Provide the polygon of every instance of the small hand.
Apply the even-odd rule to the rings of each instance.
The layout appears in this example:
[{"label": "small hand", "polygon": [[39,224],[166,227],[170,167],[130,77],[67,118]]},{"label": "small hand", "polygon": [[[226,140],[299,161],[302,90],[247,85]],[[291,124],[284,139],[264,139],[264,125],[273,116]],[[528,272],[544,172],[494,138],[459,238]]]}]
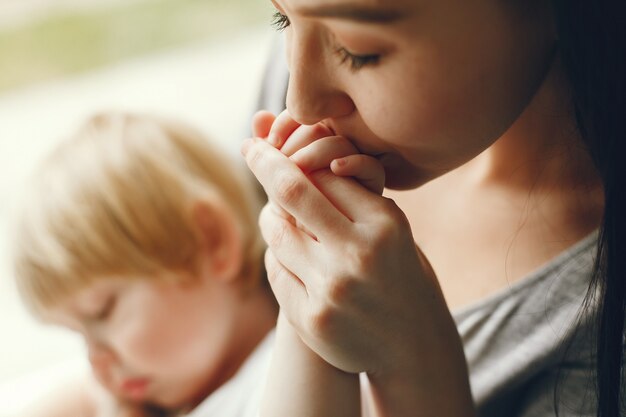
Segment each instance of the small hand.
[{"label": "small hand", "polygon": [[382,194],[385,178],[384,168],[375,158],[360,153],[356,147],[344,137],[335,135],[329,127],[321,123],[310,126],[301,125],[294,120],[287,111],[282,112],[278,117],[274,117],[271,113],[263,111],[256,114],[253,120],[253,130],[255,137],[267,138],[267,141],[293,160],[306,174],[322,169],[329,169],[336,175],[343,177],[352,177],[368,189],[377,194]]}]

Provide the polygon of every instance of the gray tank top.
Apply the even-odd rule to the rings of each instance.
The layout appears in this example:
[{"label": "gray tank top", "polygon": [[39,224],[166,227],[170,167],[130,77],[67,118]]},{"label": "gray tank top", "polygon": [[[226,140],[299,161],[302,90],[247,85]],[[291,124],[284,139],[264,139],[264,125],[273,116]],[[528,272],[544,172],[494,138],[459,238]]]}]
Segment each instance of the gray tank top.
[{"label": "gray tank top", "polygon": [[[473,305],[457,310],[453,314],[463,341],[470,372],[472,391],[481,417],[556,416],[554,404],[558,404],[559,416],[595,416],[596,401],[591,376],[595,366],[593,359],[592,336],[589,324],[577,325],[579,312],[589,284],[594,261],[597,231],[576,244],[524,279],[499,292]],[[559,379],[557,395],[555,403],[555,383]]]}]

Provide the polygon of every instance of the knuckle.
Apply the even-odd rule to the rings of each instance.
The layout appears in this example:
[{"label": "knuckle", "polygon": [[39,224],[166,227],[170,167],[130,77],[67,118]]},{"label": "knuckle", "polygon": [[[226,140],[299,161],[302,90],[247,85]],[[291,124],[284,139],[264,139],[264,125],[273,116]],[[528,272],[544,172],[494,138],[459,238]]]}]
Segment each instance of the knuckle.
[{"label": "knuckle", "polygon": [[246,154],[246,160],[249,167],[254,170],[256,168],[262,163],[263,157],[263,153],[259,146],[252,145]]},{"label": "knuckle", "polygon": [[315,310],[308,320],[307,331],[309,334],[316,338],[327,338],[332,332],[337,315],[335,309],[327,305],[320,305]]},{"label": "knuckle", "polygon": [[318,123],[313,126],[312,127],[312,131],[311,133],[313,137],[317,138],[321,138],[326,137],[331,135],[332,133],[329,128],[324,125],[320,123]]},{"label": "knuckle", "polygon": [[299,178],[295,178],[292,176],[285,174],[277,175],[276,194],[277,200],[287,205],[297,204],[302,198],[306,191],[306,184]]},{"label": "knuckle", "polygon": [[407,226],[408,224],[406,217],[394,201],[388,198],[383,198],[376,201],[377,206],[374,212],[378,213],[378,223],[384,228],[398,228]]},{"label": "knuckle", "polygon": [[332,303],[338,305],[344,305],[349,304],[351,300],[353,300],[358,289],[359,284],[357,279],[351,276],[345,276],[331,280],[328,284],[326,291],[328,300]]},{"label": "knuckle", "polygon": [[268,231],[266,233],[266,239],[268,246],[274,248],[282,246],[286,244],[289,238],[288,228],[285,222],[278,223]]},{"label": "knuckle", "polygon": [[392,242],[396,241],[400,234],[400,229],[398,223],[393,219],[389,217],[385,217],[382,221],[379,222],[375,230],[371,243],[371,251],[375,253],[389,246]]},{"label": "knuckle", "polygon": [[351,272],[356,276],[361,276],[366,275],[375,266],[377,249],[369,242],[366,248],[365,248],[355,244],[346,246],[346,264]]},{"label": "knuckle", "polygon": [[397,205],[392,199],[386,198],[378,199],[376,200],[379,205],[379,212],[386,217],[395,217],[400,210]]}]

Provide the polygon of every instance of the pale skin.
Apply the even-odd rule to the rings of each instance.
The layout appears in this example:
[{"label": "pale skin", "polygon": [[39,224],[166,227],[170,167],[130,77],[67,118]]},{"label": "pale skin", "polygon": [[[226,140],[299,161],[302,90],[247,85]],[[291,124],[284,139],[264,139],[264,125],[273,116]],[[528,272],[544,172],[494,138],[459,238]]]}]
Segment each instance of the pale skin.
[{"label": "pale skin", "polygon": [[[359,399],[359,380],[352,374],[343,372],[325,362],[303,343],[293,326],[287,321],[284,315],[280,315],[277,325],[277,337],[274,353],[274,362],[268,384],[265,389],[267,394],[261,408],[261,415],[276,416],[289,415],[339,417],[360,416],[362,408]],[[260,112],[255,117],[253,123],[253,132],[256,137],[270,137],[281,138],[281,152],[297,163],[299,168],[316,178],[321,170],[331,170],[335,175],[352,176],[372,192],[381,195],[384,184],[384,171],[381,165],[373,158],[359,153],[349,141],[339,136],[333,136],[331,132],[325,125],[303,126],[294,121],[287,111],[276,117],[266,112]],[[277,213],[314,238],[313,234],[273,203],[264,209]],[[273,262],[271,251],[267,253],[267,263]],[[284,401],[284,398],[298,399],[298,401]],[[268,215],[262,213],[261,220]],[[326,401],[318,401],[322,397]],[[301,394],[306,389],[306,395]]]},{"label": "pale skin", "polygon": [[[44,320],[79,332],[85,339],[93,374],[53,394],[48,402],[25,415],[29,417],[52,417],[72,415],[88,417],[150,417],[175,415],[191,410],[232,376],[258,344],[275,325],[276,309],[271,297],[258,278],[241,276],[241,238],[234,217],[227,211],[199,201],[192,210],[198,229],[199,242],[194,271],[161,271],[158,276],[130,276],[104,277],[97,279],[45,313]],[[249,278],[258,283],[252,290],[244,283]]]},{"label": "pale skin", "polygon": [[[272,202],[294,218],[293,222],[279,210],[265,210],[260,222],[270,249],[266,260],[270,281],[286,318],[305,345],[331,365],[347,373],[367,372],[370,382],[371,414],[379,416],[474,416],[464,353],[449,310],[473,303],[523,277],[598,227],[602,211],[602,191],[599,179],[575,129],[566,86],[559,63],[555,31],[547,2],[515,3],[491,0],[457,1],[277,0],[273,3],[290,24],[286,31],[290,80],[287,107],[295,123],[310,125],[321,123],[348,140],[361,152],[375,157],[384,168],[388,188],[420,188],[410,194],[388,193],[398,204],[328,171],[312,176],[298,169],[297,162],[278,151],[290,135],[249,140],[241,148],[251,169],[264,186]],[[275,378],[311,371],[305,366],[274,371]],[[295,409],[308,403],[304,394],[291,400]],[[345,51],[352,55],[343,64]]]}]

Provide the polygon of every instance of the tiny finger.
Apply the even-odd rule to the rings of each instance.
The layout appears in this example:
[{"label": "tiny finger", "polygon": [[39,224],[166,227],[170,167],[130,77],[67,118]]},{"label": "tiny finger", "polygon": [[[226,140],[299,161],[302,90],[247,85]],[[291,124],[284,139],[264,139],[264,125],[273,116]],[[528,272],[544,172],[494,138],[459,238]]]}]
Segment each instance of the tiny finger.
[{"label": "tiny finger", "polygon": [[385,179],[385,172],[383,167],[378,160],[370,156],[362,154],[354,154],[333,160],[330,165],[331,171],[336,175],[346,177],[354,177],[358,182],[371,191],[381,196],[384,189]]},{"label": "tiny finger", "polygon": [[305,172],[310,172],[322,169],[328,169],[333,160],[357,153],[359,152],[348,140],[340,136],[330,136],[315,141],[308,146],[301,149],[292,155],[290,159],[295,162],[300,169]]},{"label": "tiny finger", "polygon": [[281,151],[287,156],[291,156],[299,150],[322,138],[334,135],[332,131],[327,127],[319,123],[311,126],[303,125],[296,129],[283,145]]},{"label": "tiny finger", "polygon": [[301,126],[300,124],[293,119],[286,109],[276,117],[267,137],[268,142],[277,149],[281,149],[281,148],[285,142],[297,128]]},{"label": "tiny finger", "polygon": [[252,132],[254,137],[265,138],[268,136],[272,126],[276,118],[274,114],[266,110],[262,110],[255,113],[252,119]]}]

